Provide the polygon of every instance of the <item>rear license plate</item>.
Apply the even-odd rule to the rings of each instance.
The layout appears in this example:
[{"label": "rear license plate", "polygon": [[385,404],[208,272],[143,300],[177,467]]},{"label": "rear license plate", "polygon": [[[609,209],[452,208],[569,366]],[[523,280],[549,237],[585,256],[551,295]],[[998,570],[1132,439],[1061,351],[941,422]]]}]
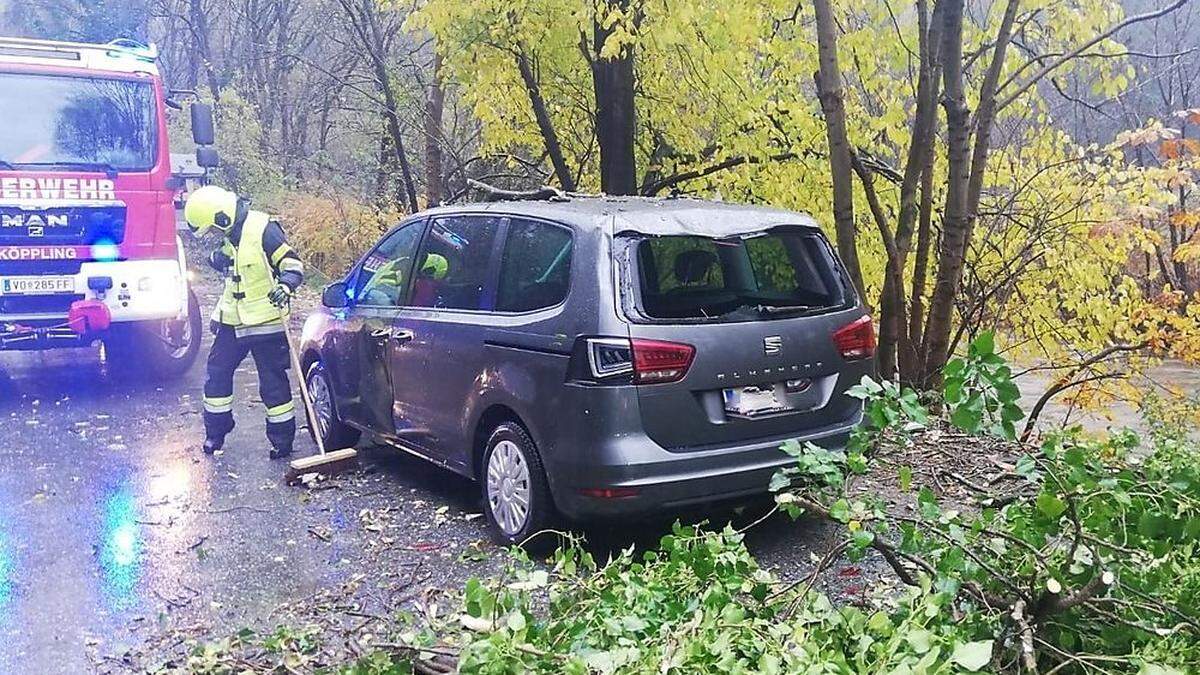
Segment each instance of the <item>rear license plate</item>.
[{"label": "rear license plate", "polygon": [[779,399],[774,386],[749,386],[739,388],[725,389],[723,393],[726,412],[732,414],[743,416],[754,416],[784,411],[792,409],[788,403]]},{"label": "rear license plate", "polygon": [[0,295],[37,295],[73,293],[75,289],[75,279],[70,276],[20,276],[18,277],[6,277],[0,278]]}]

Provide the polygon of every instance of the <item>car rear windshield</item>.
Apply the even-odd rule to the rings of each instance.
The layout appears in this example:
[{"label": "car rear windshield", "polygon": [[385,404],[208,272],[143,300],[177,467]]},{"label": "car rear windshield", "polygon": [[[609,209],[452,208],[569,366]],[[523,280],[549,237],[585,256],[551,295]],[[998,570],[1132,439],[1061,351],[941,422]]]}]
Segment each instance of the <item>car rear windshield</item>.
[{"label": "car rear windshield", "polygon": [[654,320],[684,320],[692,322],[747,321],[824,312],[845,307],[853,301],[827,241],[818,232],[803,228],[778,228],[751,235],[720,239],[700,236],[674,236],[634,237],[633,259],[638,287],[638,311],[646,318]]}]

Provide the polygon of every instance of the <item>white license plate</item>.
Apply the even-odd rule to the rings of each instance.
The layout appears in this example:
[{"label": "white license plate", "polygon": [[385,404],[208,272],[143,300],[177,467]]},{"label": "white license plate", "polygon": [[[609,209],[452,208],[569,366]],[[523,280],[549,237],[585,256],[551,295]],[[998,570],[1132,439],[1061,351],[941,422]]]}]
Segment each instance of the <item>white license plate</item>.
[{"label": "white license plate", "polygon": [[733,414],[751,416],[766,414],[790,409],[790,405],[777,397],[775,387],[771,386],[760,387],[749,386],[735,389],[727,389],[723,392],[726,411]]},{"label": "white license plate", "polygon": [[17,277],[0,277],[0,295],[33,295],[73,293],[75,289],[75,281],[73,277],[67,276],[21,276]]}]

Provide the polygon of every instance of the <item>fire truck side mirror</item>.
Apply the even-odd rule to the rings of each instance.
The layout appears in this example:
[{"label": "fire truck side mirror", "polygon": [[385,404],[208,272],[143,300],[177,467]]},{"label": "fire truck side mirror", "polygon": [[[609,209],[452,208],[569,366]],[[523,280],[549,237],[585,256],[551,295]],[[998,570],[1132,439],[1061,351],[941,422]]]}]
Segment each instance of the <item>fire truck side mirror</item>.
[{"label": "fire truck side mirror", "polygon": [[211,104],[196,102],[191,104],[190,108],[192,135],[195,144],[203,146],[211,145],[215,142],[214,119]]},{"label": "fire truck side mirror", "polygon": [[196,161],[199,166],[206,169],[211,168],[215,168],[220,165],[219,156],[215,148],[207,146],[199,146],[196,150]]}]

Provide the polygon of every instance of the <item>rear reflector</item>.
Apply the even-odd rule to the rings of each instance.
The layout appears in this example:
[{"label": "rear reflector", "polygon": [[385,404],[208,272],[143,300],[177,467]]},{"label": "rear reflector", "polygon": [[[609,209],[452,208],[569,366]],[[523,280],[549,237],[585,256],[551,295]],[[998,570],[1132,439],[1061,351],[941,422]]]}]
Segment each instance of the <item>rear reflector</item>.
[{"label": "rear reflector", "polygon": [[640,384],[653,384],[673,382],[683,379],[691,365],[695,354],[695,348],[688,344],[642,339],[634,339],[630,341],[632,346],[634,382]]},{"label": "rear reflector", "polygon": [[872,319],[868,314],[833,332],[833,340],[835,345],[842,357],[848,360],[854,360],[868,358],[874,355],[877,342]]},{"label": "rear reflector", "polygon": [[638,488],[620,487],[610,487],[608,488],[583,488],[579,490],[580,494],[590,497],[602,499],[617,499],[637,496],[639,492]]}]

